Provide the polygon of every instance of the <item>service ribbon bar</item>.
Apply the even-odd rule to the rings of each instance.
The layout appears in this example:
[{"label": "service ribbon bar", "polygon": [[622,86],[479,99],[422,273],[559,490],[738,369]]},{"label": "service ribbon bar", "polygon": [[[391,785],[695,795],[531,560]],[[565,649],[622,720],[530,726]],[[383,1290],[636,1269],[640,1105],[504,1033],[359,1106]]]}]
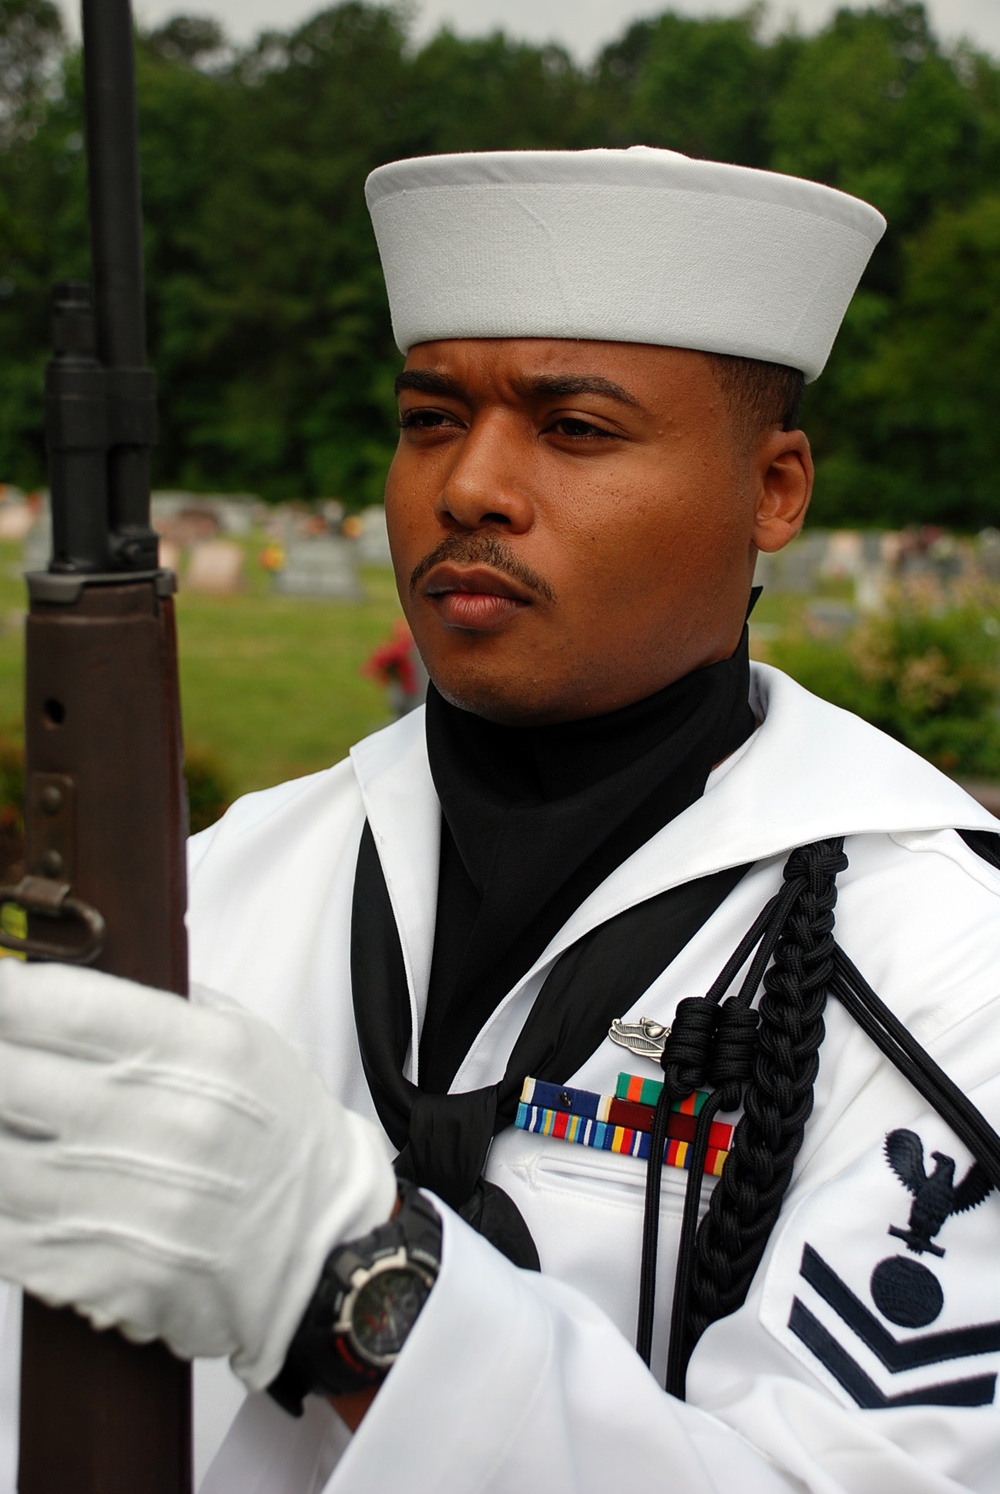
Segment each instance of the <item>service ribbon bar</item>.
[{"label": "service ribbon bar", "polygon": [[[616,1089],[616,1098],[655,1107],[663,1087],[662,1081],[641,1076],[620,1072],[617,1078]],[[700,1111],[709,1092],[701,1090],[697,1090],[684,1099],[673,1103],[672,1109],[680,1112],[697,1116]]]},{"label": "service ribbon bar", "polygon": [[[654,1107],[663,1086],[660,1082],[621,1073],[614,1096],[603,1096],[596,1093],[526,1077],[514,1125],[520,1129],[607,1151],[647,1159]],[[673,1104],[668,1119],[664,1164],[687,1169],[698,1115],[707,1093],[700,1091]],[[715,1121],[711,1124],[704,1171],[711,1176],[719,1176],[730,1146],[733,1126]]]}]

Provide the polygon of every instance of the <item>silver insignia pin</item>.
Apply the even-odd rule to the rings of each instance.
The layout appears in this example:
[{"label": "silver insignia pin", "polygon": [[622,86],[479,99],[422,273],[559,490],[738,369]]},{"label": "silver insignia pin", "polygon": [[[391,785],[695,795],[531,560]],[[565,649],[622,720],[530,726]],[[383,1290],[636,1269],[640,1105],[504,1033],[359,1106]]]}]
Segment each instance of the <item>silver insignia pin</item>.
[{"label": "silver insignia pin", "polygon": [[625,1021],[621,1019],[614,1019],[609,1030],[609,1036],[612,1042],[627,1049],[633,1053],[659,1060],[663,1054],[670,1027],[648,1018],[641,1018],[637,1021]]}]

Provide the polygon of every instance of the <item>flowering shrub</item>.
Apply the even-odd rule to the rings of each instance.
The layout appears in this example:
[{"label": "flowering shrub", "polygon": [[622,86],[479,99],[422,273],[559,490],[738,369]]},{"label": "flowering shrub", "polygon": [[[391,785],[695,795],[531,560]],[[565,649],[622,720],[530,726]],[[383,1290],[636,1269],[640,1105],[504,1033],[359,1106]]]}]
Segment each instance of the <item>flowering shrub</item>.
[{"label": "flowering shrub", "polygon": [[995,588],[969,587],[945,591],[940,585],[924,581],[895,589],[887,598],[885,610],[868,617],[840,644],[803,636],[776,642],[770,651],[772,660],[812,691],[861,716],[915,750],[943,770],[958,777],[1000,777],[1000,595]]}]

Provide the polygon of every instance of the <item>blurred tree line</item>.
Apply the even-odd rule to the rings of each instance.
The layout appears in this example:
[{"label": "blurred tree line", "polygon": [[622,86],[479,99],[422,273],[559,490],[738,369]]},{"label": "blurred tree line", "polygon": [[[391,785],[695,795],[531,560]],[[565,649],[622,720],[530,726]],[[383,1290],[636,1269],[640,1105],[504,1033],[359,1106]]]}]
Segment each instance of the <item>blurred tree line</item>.
[{"label": "blurred tree line", "polygon": [[[938,521],[969,527],[998,521],[1000,505],[1000,62],[967,47],[947,50],[935,38],[922,5],[902,0],[840,11],[820,33],[765,35],[759,8],[734,18],[689,19],[670,13],[632,25],[586,69],[557,47],[441,33],[418,48],[407,7],[347,0],[290,32],[268,32],[247,49],[232,48],[214,22],[185,14],[139,37],[139,77],[151,354],[160,378],[162,431],[156,474],[160,486],[255,491],[272,498],[335,494],[355,504],[377,500],[391,447],[391,382],[398,365],[363,195],[364,176],[381,162],[414,154],[487,148],[620,146],[638,142],[810,176],[875,202],[891,221],[823,378],[807,392],[806,419],[819,461],[816,518],[824,523]],[[52,0],[0,0],[0,478],[27,486],[43,482],[40,394],[52,280],[87,274],[80,56],[66,40]]]}]

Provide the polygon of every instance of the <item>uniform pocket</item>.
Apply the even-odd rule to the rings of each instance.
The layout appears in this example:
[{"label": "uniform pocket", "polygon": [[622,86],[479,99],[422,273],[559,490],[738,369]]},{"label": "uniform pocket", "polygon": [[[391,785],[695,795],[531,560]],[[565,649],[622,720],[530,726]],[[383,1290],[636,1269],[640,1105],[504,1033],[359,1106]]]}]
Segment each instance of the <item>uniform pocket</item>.
[{"label": "uniform pocket", "polygon": [[[578,1155],[566,1144],[562,1149],[567,1155],[556,1155],[555,1148],[560,1143],[553,1143],[522,1163],[530,1185],[539,1191],[589,1197],[606,1206],[618,1205],[643,1211],[645,1197],[646,1163],[635,1158],[617,1154],[595,1153]],[[680,1212],[683,1206],[686,1174],[672,1168],[664,1168],[661,1190],[661,1208],[664,1213]]]}]

